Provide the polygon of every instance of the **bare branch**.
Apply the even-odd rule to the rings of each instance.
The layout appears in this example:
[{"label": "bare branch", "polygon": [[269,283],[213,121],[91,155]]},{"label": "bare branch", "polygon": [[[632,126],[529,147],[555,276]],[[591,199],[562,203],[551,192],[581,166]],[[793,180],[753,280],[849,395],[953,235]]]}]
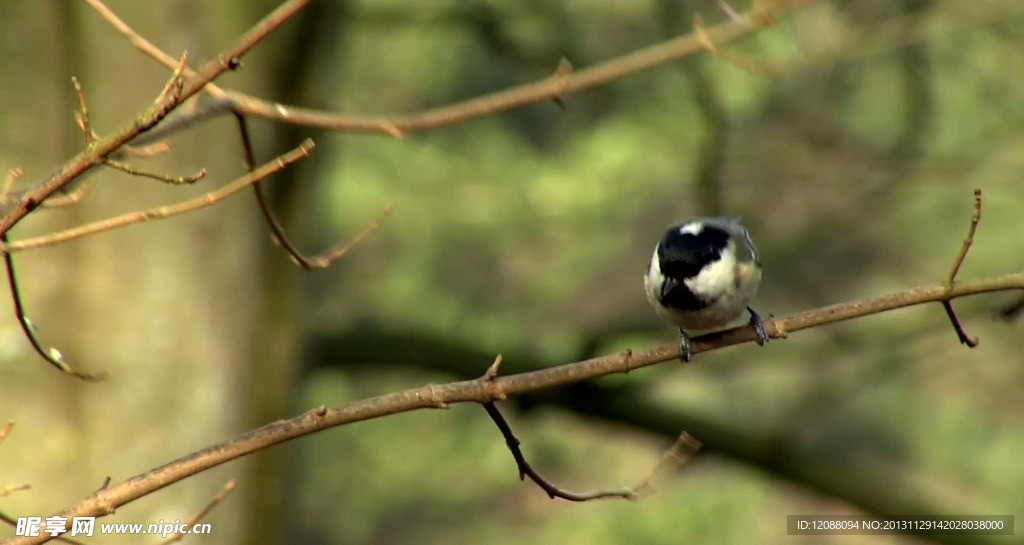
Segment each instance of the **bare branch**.
[{"label": "bare branch", "polygon": [[48,246],[94,234],[151,220],[163,219],[213,205],[238,192],[246,187],[275,173],[311,153],[314,147],[312,140],[307,139],[298,147],[282,155],[241,177],[216,190],[195,198],[180,202],[176,204],[128,213],[50,234],[12,242],[0,238],[0,252],[7,256],[17,251]]},{"label": "bare branch", "polygon": [[[317,407],[295,418],[275,421],[226,441],[187,455],[93,494],[76,504],[61,511],[59,517],[97,516],[203,471],[273,445],[330,428],[404,412],[454,403],[492,403],[498,399],[497,393],[515,395],[583,381],[615,373],[622,373],[676,359],[678,355],[678,345],[673,342],[649,350],[624,352],[531,372],[498,377],[488,381],[478,379],[419,387],[352,402],[336,408]],[[922,286],[878,297],[846,302],[769,320],[769,332],[773,338],[780,339],[793,332],[903,308],[983,293],[1024,289],[1024,271],[1005,275],[958,283],[950,292],[945,283]],[[753,341],[757,338],[749,327],[745,326],[693,339],[695,353]],[[14,538],[9,545],[41,544],[52,538],[48,535]]]},{"label": "bare branch", "polygon": [[137,136],[149,130],[182,102],[202,90],[205,85],[227,70],[237,66],[238,59],[286,20],[308,4],[310,0],[288,0],[257,23],[234,44],[200,67],[194,74],[190,73],[180,92],[162,93],[146,111],[116,131],[110,136],[96,141],[90,147],[67,162],[51,176],[26,193],[0,217],[0,233],[6,233],[18,222],[49,197],[79,176],[102,162],[107,157]]},{"label": "bare branch", "polygon": [[[286,123],[332,130],[381,134],[401,138],[416,131],[451,125],[529,104],[550,100],[560,101],[564,96],[605,84],[665,63],[705,51],[708,43],[720,44],[740,38],[774,22],[776,18],[786,12],[808,4],[812,0],[792,0],[784,2],[756,2],[748,14],[706,29],[662,42],[612,59],[585,69],[566,72],[564,67],[548,78],[439,108],[408,115],[358,116],[280,104],[235,91],[225,90],[211,83],[204,87],[217,101],[193,114],[203,118],[228,112]],[[169,68],[174,68],[174,59],[140,36],[98,0],[85,0],[136,48]],[[176,128],[189,126],[194,119],[174,119]],[[737,61],[742,67],[750,64]],[[186,68],[186,75],[193,74]]]}]

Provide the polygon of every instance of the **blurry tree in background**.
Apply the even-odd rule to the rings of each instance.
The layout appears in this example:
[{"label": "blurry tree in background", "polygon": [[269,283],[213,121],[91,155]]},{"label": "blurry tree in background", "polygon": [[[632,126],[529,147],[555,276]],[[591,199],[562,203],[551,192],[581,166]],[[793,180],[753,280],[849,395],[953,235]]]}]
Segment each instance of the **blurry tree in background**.
[{"label": "blurry tree in background", "polygon": [[[1024,6],[1014,0],[815,1],[740,41],[582,93],[396,139],[250,121],[259,163],[314,137],[318,153],[264,182],[273,207],[299,247],[321,249],[362,229],[390,201],[395,211],[378,232],[331,268],[304,273],[271,243],[250,195],[240,195],[203,211],[16,255],[26,303],[41,336],[81,369],[109,371],[108,381],[89,385],[51,371],[32,353],[12,316],[0,330],[0,419],[17,422],[0,451],[0,485],[28,481],[33,487],[0,499],[0,511],[12,516],[46,515],[92,492],[110,475],[115,482],[274,419],[428,382],[478,377],[499,351],[504,375],[673,339],[643,300],[640,276],[664,227],[689,215],[740,214],[760,245],[765,272],[758,309],[777,315],[943,280],[964,235],[975,186],[985,191],[985,215],[961,279],[1022,270],[1024,192]],[[563,503],[519,482],[501,437],[477,406],[400,415],[300,439],[207,472],[118,510],[113,519],[129,522],[186,519],[235,476],[239,489],[208,516],[214,535],[185,537],[191,543],[805,543],[910,543],[909,537],[786,537],[785,514],[807,513],[1024,514],[1023,323],[992,320],[993,310],[1016,297],[1002,293],[957,301],[962,321],[982,342],[974,351],[961,348],[937,304],[801,332],[761,350],[749,345],[700,355],[687,367],[669,364],[509,400],[513,424],[533,465],[571,488],[615,487],[641,480],[681,429],[705,441],[707,451],[643,502]],[[451,103],[551,75],[563,56],[579,69],[691,30],[695,14],[711,25],[726,18],[714,0],[367,2],[316,1],[244,58],[242,68],[217,83],[280,102],[351,113],[399,114]],[[82,2],[13,0],[0,3],[0,167],[25,166],[24,180],[39,179],[85,146],[71,115],[79,105],[69,78],[82,80],[95,130],[103,134],[142,111],[169,73],[133,48]],[[107,170],[92,173],[87,198],[71,208],[35,213],[11,233],[17,239],[203,193],[245,171],[233,119],[226,115],[173,136],[174,150],[143,164],[174,175],[208,171],[195,187],[173,187]],[[174,55],[186,49],[197,66],[278,4],[274,1],[110,2],[108,6],[141,34]],[[943,536],[938,541],[979,543],[983,537]],[[138,541],[124,536],[103,536],[103,543]]]}]

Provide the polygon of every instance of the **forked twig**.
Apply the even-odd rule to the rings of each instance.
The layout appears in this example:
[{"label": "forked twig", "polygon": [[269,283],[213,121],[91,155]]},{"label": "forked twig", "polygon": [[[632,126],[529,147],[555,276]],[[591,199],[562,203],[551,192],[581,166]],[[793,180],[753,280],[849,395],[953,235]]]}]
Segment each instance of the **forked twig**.
[{"label": "forked twig", "polygon": [[254,182],[264,179],[309,154],[314,148],[313,141],[307,139],[301,145],[222,187],[198,197],[170,205],[128,213],[42,236],[10,242],[0,238],[0,251],[7,256],[16,251],[47,246],[109,230],[156,219],[163,219],[213,205],[243,189]]},{"label": "forked twig", "polygon": [[[964,261],[971,246],[981,217],[982,203],[982,194],[981,189],[974,189],[974,206],[968,233],[961,246],[947,277],[946,283],[951,292],[955,284],[957,274]],[[955,331],[960,342],[970,348],[976,347],[980,341],[977,337],[971,338],[965,331],[953,308],[950,299],[942,300],[943,307]]]},{"label": "forked twig", "polygon": [[503,436],[518,468],[521,480],[528,477],[551,498],[560,498],[575,502],[581,502],[607,498],[615,498],[634,499],[637,495],[632,489],[626,488],[615,490],[601,490],[579,493],[570,491],[559,487],[545,478],[530,466],[520,448],[520,441],[516,438],[507,422],[492,401],[482,404],[488,414]]},{"label": "forked twig", "polygon": [[[293,262],[307,270],[310,268],[306,259],[298,249],[288,238],[282,226],[272,212],[262,191],[261,184],[257,182],[252,185],[258,206],[271,233],[271,238],[275,245],[283,249],[290,257]],[[255,167],[255,159],[250,137],[246,118],[240,114],[234,114],[236,121],[243,150],[243,159],[247,170],[251,172]]]},{"label": "forked twig", "polygon": [[[252,185],[258,206],[271,233],[272,241],[286,252],[293,263],[305,270],[316,268],[325,268],[342,257],[378,229],[380,223],[391,213],[392,208],[390,204],[385,205],[381,215],[348,242],[341,243],[318,254],[307,257],[288,238],[283,227],[273,213],[258,181]],[[236,112],[235,117],[243,149],[243,157],[247,169],[251,171],[254,167],[255,161],[246,118]]]},{"label": "forked twig", "polygon": [[[528,463],[520,447],[520,441],[515,436],[510,426],[493,402],[481,403],[501,433],[516,463],[521,481],[528,477],[551,498],[561,498],[569,501],[580,502],[611,498],[620,498],[632,500],[640,499],[654,492],[654,481],[669,471],[677,470],[691,460],[703,445],[686,431],[680,433],[676,440],[666,451],[650,474],[634,487],[609,490],[600,490],[580,493],[569,491],[554,484],[541,475]],[[496,372],[496,365],[500,365],[500,355],[481,379],[493,381]]]}]

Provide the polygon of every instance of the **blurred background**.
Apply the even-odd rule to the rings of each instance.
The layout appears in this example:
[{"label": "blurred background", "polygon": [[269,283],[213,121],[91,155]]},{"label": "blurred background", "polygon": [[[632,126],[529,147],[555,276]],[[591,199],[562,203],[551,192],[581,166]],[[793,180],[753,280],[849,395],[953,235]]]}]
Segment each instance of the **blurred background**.
[{"label": "blurred background", "polygon": [[[817,1],[735,43],[576,95],[394,140],[383,136],[349,135],[252,121],[258,163],[314,137],[315,154],[266,183],[275,208],[298,245],[311,252],[349,238],[393,202],[394,212],[377,233],[330,269],[303,273],[272,245],[249,193],[197,212],[16,256],[28,311],[43,337],[79,368],[112,374],[104,384],[86,384],[57,373],[32,353],[12,314],[0,323],[0,419],[16,423],[0,450],[0,487],[27,481],[33,488],[0,498],[0,511],[10,516],[47,515],[90,494],[110,475],[113,483],[275,419],[409,387],[479,376],[500,351],[505,374],[673,341],[674,331],[656,319],[643,297],[641,275],[664,228],[690,215],[740,214],[760,247],[766,273],[755,309],[775,316],[943,280],[968,228],[974,187],[984,190],[984,215],[961,279],[1019,271],[1024,267],[1024,5],[1015,0]],[[658,493],[642,501],[577,504],[550,500],[532,484],[520,482],[502,438],[478,406],[405,414],[326,431],[211,470],[120,509],[102,522],[151,522],[191,517],[232,477],[239,487],[207,517],[214,535],[186,537],[186,543],[714,543],[1009,543],[1014,538],[944,537],[786,536],[786,514],[1013,514],[1024,524],[1024,323],[994,316],[1021,296],[1006,292],[955,301],[968,333],[982,338],[974,351],[960,345],[939,305],[922,306],[797,333],[762,349],[750,344],[699,355],[694,365],[667,364],[502,403],[535,468],[569,489],[629,486],[645,478],[680,430],[707,443],[698,459],[658,482]],[[551,75],[562,57],[582,68],[690,30],[695,14],[711,25],[726,18],[712,0],[404,1],[317,1],[245,57],[243,68],[218,82],[271,100],[350,113],[398,115],[447,104]],[[83,81],[94,129],[104,134],[134,118],[163,86],[169,73],[135,50],[82,1],[0,2],[0,168],[25,167],[19,188],[44,177],[82,148],[71,75]],[[244,172],[234,121],[221,117],[174,136],[171,153],[135,164],[177,176],[207,168],[207,179],[184,189],[103,169],[87,177],[92,189],[77,207],[35,213],[11,231],[14,240],[204,193]],[[174,57],[187,49],[194,66],[216,54],[275,6],[271,0],[109,1],[110,9]],[[102,536],[95,543],[155,542],[152,536]]]}]

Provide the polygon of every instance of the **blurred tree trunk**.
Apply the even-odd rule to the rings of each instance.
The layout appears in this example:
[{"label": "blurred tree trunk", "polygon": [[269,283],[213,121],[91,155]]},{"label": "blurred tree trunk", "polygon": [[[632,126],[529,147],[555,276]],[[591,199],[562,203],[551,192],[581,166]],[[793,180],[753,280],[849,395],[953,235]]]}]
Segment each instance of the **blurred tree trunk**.
[{"label": "blurred tree trunk", "polygon": [[[108,381],[91,385],[60,374],[31,352],[12,315],[4,321],[4,395],[0,397],[0,418],[16,420],[15,431],[0,451],[6,476],[32,483],[32,490],[5,501],[5,510],[18,515],[45,515],[93,492],[108,475],[116,482],[236,433],[249,407],[230,389],[252,373],[261,333],[254,325],[263,323],[265,278],[260,248],[267,244],[251,199],[243,195],[199,212],[110,232],[43,250],[15,255],[27,309],[45,343],[59,347],[71,364],[85,371],[107,371]],[[26,172],[18,187],[40,180],[86,145],[72,115],[79,105],[70,81],[76,75],[84,87],[94,131],[104,134],[131,120],[155,97],[170,73],[137,51],[82,2],[63,1],[7,4],[0,30],[6,42],[0,64],[8,76],[0,86],[0,152],[4,169],[22,164]],[[184,176],[205,167],[208,176],[193,187],[175,187],[98,168],[84,178],[92,186],[84,200],[69,209],[38,211],[11,231],[13,240],[125,212],[183,200],[211,190],[243,172],[233,126],[220,120],[174,137],[170,153],[153,159],[131,159],[146,170]],[[201,1],[157,4],[111,1],[108,6],[140,33],[175,56],[187,49],[194,61],[212,56],[222,40],[206,40],[204,33],[225,19],[205,16]],[[199,476],[118,511],[115,520],[143,523],[187,518],[204,506],[230,477],[244,477],[231,465]],[[232,543],[251,523],[243,501],[234,498],[219,505],[209,517],[218,543]],[[236,496],[263,493],[242,481]],[[267,390],[284,386],[270,381]]]}]

